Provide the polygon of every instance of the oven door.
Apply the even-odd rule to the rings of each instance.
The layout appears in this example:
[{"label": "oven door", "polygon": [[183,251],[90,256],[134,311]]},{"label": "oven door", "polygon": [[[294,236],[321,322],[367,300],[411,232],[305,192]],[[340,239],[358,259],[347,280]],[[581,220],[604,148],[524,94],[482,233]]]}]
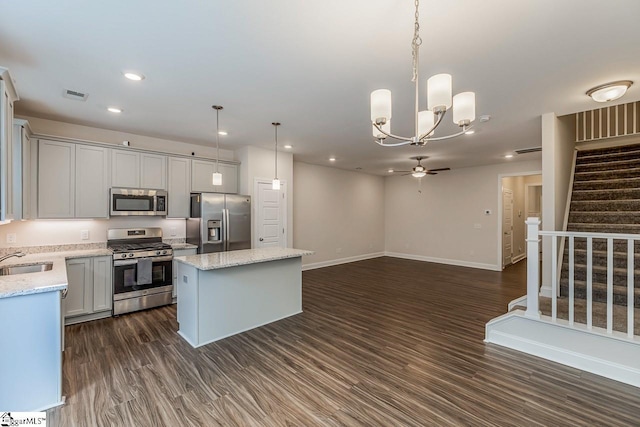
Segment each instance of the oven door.
[{"label": "oven door", "polygon": [[137,268],[138,260],[118,260],[114,261],[113,279],[114,289],[114,294],[119,294],[144,290],[172,285],[172,257],[162,257],[154,258],[152,264],[152,283],[141,285],[137,285],[137,277],[138,273]]}]

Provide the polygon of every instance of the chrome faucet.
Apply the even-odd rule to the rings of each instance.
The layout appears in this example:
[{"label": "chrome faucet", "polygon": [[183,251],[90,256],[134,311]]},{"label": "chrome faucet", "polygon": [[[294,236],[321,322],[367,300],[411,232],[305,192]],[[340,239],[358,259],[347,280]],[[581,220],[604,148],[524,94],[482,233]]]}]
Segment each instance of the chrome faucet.
[{"label": "chrome faucet", "polygon": [[23,252],[16,252],[14,253],[13,253],[0,257],[0,262],[1,262],[12,257],[24,257],[26,254]]}]

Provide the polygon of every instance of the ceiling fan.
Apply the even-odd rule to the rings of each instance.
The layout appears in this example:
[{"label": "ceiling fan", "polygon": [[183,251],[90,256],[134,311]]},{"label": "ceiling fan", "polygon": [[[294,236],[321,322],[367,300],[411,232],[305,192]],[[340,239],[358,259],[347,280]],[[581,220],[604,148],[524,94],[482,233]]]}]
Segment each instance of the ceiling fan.
[{"label": "ceiling fan", "polygon": [[423,166],[421,165],[421,161],[429,157],[423,156],[417,156],[409,158],[418,161],[418,164],[414,167],[413,167],[411,171],[393,171],[404,174],[402,176],[411,174],[413,177],[420,178],[424,177],[426,175],[436,175],[440,171],[446,171],[451,169],[447,167],[445,168],[440,168],[428,170]]}]

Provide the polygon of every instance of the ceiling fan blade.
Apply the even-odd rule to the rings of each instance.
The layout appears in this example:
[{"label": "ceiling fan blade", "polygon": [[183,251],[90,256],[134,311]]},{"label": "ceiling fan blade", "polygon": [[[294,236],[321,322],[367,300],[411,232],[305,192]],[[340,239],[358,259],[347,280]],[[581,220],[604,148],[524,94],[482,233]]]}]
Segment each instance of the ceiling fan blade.
[{"label": "ceiling fan blade", "polygon": [[437,173],[435,172],[430,171],[426,172],[428,175],[437,175]]},{"label": "ceiling fan blade", "polygon": [[450,170],[450,168],[448,167],[444,168],[440,168],[432,169],[428,170],[431,172],[446,171]]},{"label": "ceiling fan blade", "polygon": [[410,173],[405,173],[399,176],[407,176],[412,174],[412,172],[408,172]]}]

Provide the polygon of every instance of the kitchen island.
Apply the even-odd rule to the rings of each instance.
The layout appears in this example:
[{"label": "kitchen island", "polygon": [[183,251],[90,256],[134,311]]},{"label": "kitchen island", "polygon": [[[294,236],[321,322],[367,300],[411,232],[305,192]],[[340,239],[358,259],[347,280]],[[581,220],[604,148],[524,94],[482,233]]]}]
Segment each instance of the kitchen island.
[{"label": "kitchen island", "polygon": [[312,255],[313,251],[285,248],[261,248],[178,257],[174,258],[177,262],[177,314],[179,325],[179,334],[194,347],[198,347],[302,312],[302,287],[301,256]]}]

